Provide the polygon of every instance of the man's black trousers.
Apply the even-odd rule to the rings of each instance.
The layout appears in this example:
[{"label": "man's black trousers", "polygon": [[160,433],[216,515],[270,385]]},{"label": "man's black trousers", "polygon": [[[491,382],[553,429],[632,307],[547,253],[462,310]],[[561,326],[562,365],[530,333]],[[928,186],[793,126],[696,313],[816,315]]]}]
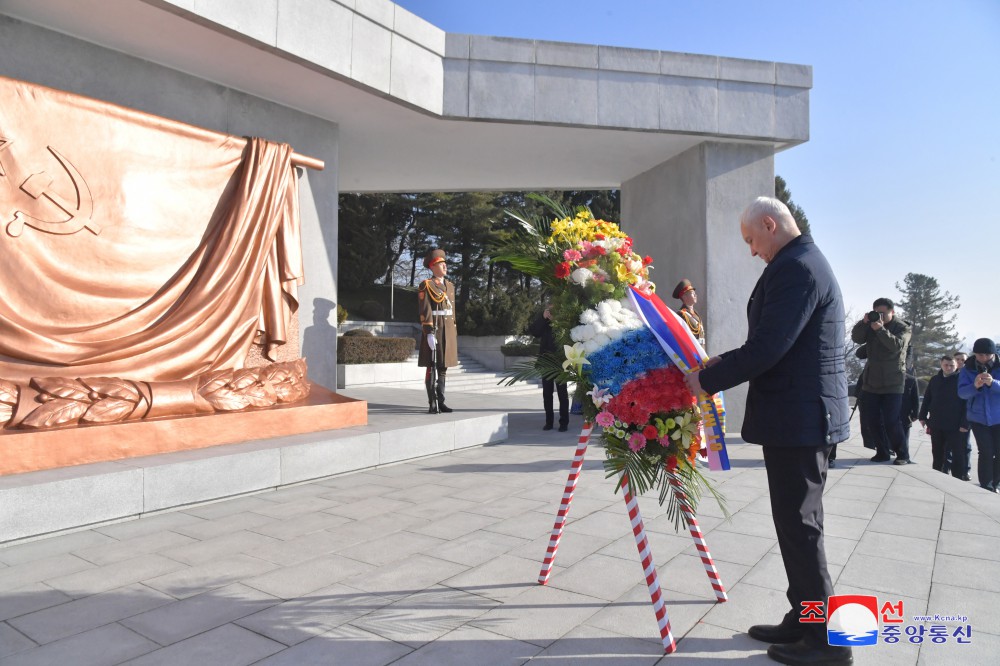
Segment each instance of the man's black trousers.
[{"label": "man's black trousers", "polygon": [[902,404],[902,394],[877,394],[865,391],[863,395],[862,418],[871,432],[877,434],[879,427],[884,427],[888,437],[888,442],[878,441],[877,456],[887,460],[890,456],[890,452],[895,452],[898,458],[905,460],[909,460],[909,453],[905,438],[904,429],[900,419],[900,412]]},{"label": "man's black trousers", "polygon": [[552,426],[554,421],[554,416],[553,393],[557,392],[559,400],[559,427],[567,427],[569,422],[569,402],[567,385],[564,383],[557,383],[553,380],[549,379],[542,379],[543,393],[543,405],[546,417],[546,425]]},{"label": "man's black trousers", "polygon": [[932,468],[946,473],[950,471],[955,478],[963,478],[967,471],[967,457],[966,443],[968,434],[955,429],[948,430],[931,427]]},{"label": "man's black trousers", "polygon": [[[788,581],[787,597],[792,607],[785,619],[784,623],[798,623],[803,601],[821,601],[825,613],[833,588],[827,565],[824,544],[822,495],[827,474],[828,459],[832,446],[812,447],[781,447],[764,445],[763,451],[768,483],[773,519]],[[826,623],[799,624],[805,630],[807,641],[816,645],[827,645]],[[761,618],[762,623],[771,623],[767,618]]]}]

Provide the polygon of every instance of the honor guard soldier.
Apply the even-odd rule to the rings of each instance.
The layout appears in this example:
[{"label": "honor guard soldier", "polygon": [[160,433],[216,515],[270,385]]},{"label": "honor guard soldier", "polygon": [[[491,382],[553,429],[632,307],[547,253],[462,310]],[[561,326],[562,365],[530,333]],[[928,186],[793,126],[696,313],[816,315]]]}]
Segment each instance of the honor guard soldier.
[{"label": "honor guard soldier", "polygon": [[445,403],[446,368],[458,365],[457,348],[457,330],[455,318],[455,295],[454,284],[446,279],[447,268],[444,250],[434,248],[425,256],[424,264],[434,276],[421,282],[418,293],[419,320],[422,326],[418,366],[426,368],[425,382],[429,403],[429,413],[453,412]]},{"label": "honor guard soldier", "polygon": [[677,312],[686,323],[694,336],[703,348],[706,344],[704,324],[694,307],[697,302],[697,297],[696,292],[691,282],[687,279],[683,279],[675,288],[672,294],[674,298],[682,301],[683,305]]}]

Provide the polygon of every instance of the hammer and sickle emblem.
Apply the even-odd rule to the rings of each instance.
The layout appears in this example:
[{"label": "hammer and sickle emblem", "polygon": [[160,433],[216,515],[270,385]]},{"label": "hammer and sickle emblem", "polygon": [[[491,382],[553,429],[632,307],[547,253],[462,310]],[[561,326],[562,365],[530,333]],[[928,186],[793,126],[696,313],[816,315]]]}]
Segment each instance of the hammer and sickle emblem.
[{"label": "hammer and sickle emblem", "polygon": [[[69,197],[65,197],[53,188],[54,179],[44,171],[31,174],[20,183],[20,190],[36,200],[44,200],[55,206],[64,215],[66,219],[41,219],[33,216],[22,210],[16,210],[13,217],[7,226],[7,231],[10,236],[16,237],[21,235],[24,225],[46,232],[61,235],[72,234],[86,228],[96,235],[102,230],[99,225],[91,219],[93,212],[93,197],[86,182],[73,164],[55,148],[48,146],[48,150],[55,158],[68,176],[73,187],[73,192]],[[0,138],[0,152],[8,148],[12,141]],[[2,163],[0,163],[0,176],[7,175]]]}]

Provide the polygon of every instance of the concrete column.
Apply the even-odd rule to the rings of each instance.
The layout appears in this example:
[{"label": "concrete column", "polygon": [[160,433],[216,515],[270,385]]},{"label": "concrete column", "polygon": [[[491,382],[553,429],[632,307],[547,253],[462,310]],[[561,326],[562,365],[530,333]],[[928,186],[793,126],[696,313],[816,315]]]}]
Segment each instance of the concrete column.
[{"label": "concrete column", "polygon": [[[690,279],[698,291],[698,309],[705,321],[708,352],[714,355],[740,346],[746,339],[746,302],[765,264],[752,257],[739,232],[739,214],[752,199],[761,195],[774,195],[773,150],[768,146],[705,142],[622,184],[622,223],[624,230],[634,238],[638,249],[655,259],[651,277],[657,285],[660,297],[672,307],[681,305],[670,296],[674,286],[683,278]],[[731,434],[738,433],[742,425],[746,393],[746,385],[726,391],[727,429]]]}]

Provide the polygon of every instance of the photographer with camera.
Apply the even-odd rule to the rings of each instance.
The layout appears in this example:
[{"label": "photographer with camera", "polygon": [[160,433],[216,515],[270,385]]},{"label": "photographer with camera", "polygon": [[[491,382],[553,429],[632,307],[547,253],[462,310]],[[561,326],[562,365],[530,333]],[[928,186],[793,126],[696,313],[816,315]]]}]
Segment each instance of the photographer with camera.
[{"label": "photographer with camera", "polygon": [[973,357],[967,360],[958,378],[958,395],[967,401],[967,417],[977,444],[978,454],[978,474],[980,486],[992,492],[1000,492],[1000,380],[1000,364],[997,360],[996,344],[990,338],[980,338],[975,341],[973,348]]},{"label": "photographer with camera", "polygon": [[911,335],[910,325],[894,316],[894,303],[889,298],[879,298],[873,302],[873,311],[866,314],[852,329],[852,339],[856,344],[865,344],[868,357],[863,373],[862,419],[870,432],[877,432],[884,426],[889,441],[877,440],[878,449],[871,462],[888,462],[891,458],[890,453],[895,451],[897,458],[894,464],[901,465],[910,463],[908,447],[900,417],[906,377],[905,358]]}]

